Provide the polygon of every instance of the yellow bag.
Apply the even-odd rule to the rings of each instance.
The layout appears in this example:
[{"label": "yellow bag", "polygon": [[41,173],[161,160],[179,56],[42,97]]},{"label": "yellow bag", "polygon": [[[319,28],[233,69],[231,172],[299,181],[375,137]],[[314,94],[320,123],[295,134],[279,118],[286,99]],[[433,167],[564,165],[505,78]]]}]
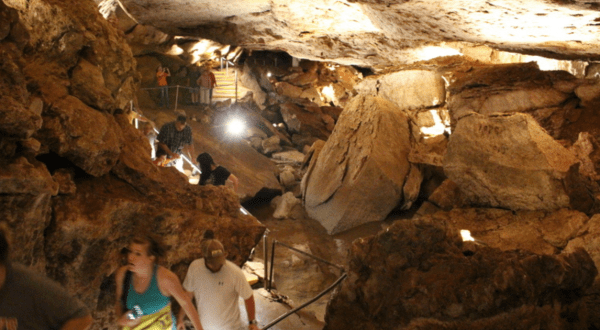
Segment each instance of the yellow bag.
[{"label": "yellow bag", "polygon": [[141,316],[141,322],[136,326],[132,328],[128,327],[122,328],[125,330],[169,330],[173,328],[173,321],[171,309],[171,305],[169,304],[154,314],[146,315]]}]

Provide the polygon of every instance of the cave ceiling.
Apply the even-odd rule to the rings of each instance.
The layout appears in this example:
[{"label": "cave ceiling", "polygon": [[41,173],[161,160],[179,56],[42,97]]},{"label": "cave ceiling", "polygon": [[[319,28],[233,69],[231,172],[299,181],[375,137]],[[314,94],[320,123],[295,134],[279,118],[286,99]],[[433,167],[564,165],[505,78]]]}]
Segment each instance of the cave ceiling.
[{"label": "cave ceiling", "polygon": [[484,45],[500,50],[560,59],[592,61],[600,60],[600,0],[418,0],[219,0],[120,0],[122,7],[137,23],[152,25],[169,34],[210,39],[226,44],[241,46],[246,49],[284,51],[296,57],[372,67],[385,67],[390,65],[412,63],[425,58],[432,48],[457,44]]}]

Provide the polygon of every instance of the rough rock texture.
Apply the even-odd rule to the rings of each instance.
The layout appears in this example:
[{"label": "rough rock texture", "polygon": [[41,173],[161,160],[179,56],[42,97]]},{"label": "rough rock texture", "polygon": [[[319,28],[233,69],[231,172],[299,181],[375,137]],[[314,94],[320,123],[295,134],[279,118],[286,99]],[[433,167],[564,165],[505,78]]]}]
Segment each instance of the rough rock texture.
[{"label": "rough rock texture", "polygon": [[529,115],[523,114],[487,116],[472,114],[460,119],[453,134],[451,135],[444,161],[444,171],[450,179],[456,183],[475,205],[479,205],[508,208],[514,210],[526,209],[531,210],[541,209],[550,210],[569,206],[569,198],[561,180],[565,179],[570,167],[577,161],[574,155],[548,135]]},{"label": "rough rock texture", "polygon": [[[477,243],[507,251],[518,249],[528,250],[534,253],[553,255],[565,252],[572,253],[578,248],[584,248],[589,254],[597,268],[600,269],[600,251],[598,247],[600,232],[600,217],[596,214],[590,217],[581,212],[567,209],[558,210],[554,212],[532,211],[522,211],[514,212],[497,209],[479,209],[467,208],[465,209],[455,209],[449,212],[439,212],[421,217],[421,219],[448,223],[457,229],[468,230]],[[600,306],[598,302],[600,283],[600,279],[596,277],[594,287],[584,298],[589,314],[591,328],[598,328],[600,324]]]},{"label": "rough rock texture", "polygon": [[358,93],[382,97],[397,105],[401,110],[411,110],[438,106],[444,103],[446,94],[445,85],[442,75],[435,71],[415,70],[408,70],[377,76],[370,76],[365,79],[355,87]]},{"label": "rough rock texture", "polygon": [[[540,254],[557,254],[564,250],[572,240],[598,236],[597,230],[591,224],[595,222],[582,212],[566,209],[558,210],[554,212],[534,211],[520,211],[516,212],[500,209],[469,208],[465,209],[455,209],[448,212],[440,212],[420,218],[446,222],[460,230],[469,230],[474,238],[485,245],[507,251],[518,249]],[[596,262],[599,256],[592,245],[585,245],[586,249],[600,268],[600,263]]]},{"label": "rough rock texture", "polygon": [[[472,111],[482,114],[509,112],[524,112],[528,110],[557,107],[566,101],[576,84],[573,83],[574,77],[569,77],[572,83],[568,89],[563,81],[559,79],[561,75],[548,72],[540,71],[536,63],[528,63],[524,64],[511,64],[479,68],[474,70],[464,77],[452,83],[449,91],[452,95],[449,105],[453,118],[459,118]],[[555,85],[566,87],[557,89]]]},{"label": "rough rock texture", "polygon": [[416,166],[410,164],[407,159],[410,148],[410,130],[407,118],[394,104],[382,98],[359,95],[352,100],[342,114],[335,129],[316,159],[313,155],[311,163],[316,162],[304,179],[304,204],[308,214],[322,224],[330,234],[339,232],[367,222],[383,220],[398,204],[408,209],[417,196],[422,176]]},{"label": "rough rock texture", "polygon": [[[77,195],[54,199],[52,207],[53,216],[51,226],[46,229],[45,251],[47,263],[46,270],[49,275],[79,295],[94,312],[96,328],[115,327],[108,322],[113,311],[114,295],[111,274],[121,265],[120,250],[127,246],[128,239],[141,231],[149,231],[161,237],[166,245],[168,252],[161,264],[172,268],[182,279],[191,260],[201,257],[200,240],[205,229],[212,228],[225,246],[231,259],[238,264],[243,263],[265,228],[253,217],[240,215],[238,200],[228,189],[221,187],[204,187],[189,185],[184,186],[178,185],[166,196],[149,196],[141,193],[129,184],[110,176],[109,177],[78,180]],[[169,172],[173,169],[162,169]]]},{"label": "rough rock texture", "polygon": [[506,0],[499,4],[491,2],[458,0],[441,2],[436,0],[414,1],[387,1],[355,0],[348,1],[320,0],[287,1],[283,0],[223,1],[216,5],[210,0],[193,1],[149,0],[120,0],[128,12],[140,23],[153,25],[173,35],[191,35],[216,40],[224,44],[234,44],[250,49],[284,50],[296,57],[323,60],[334,60],[340,63],[373,66],[412,62],[444,52],[434,46],[446,46],[444,42],[455,41],[487,45],[500,49],[563,58],[599,59],[600,47],[596,35],[597,6],[591,1],[538,1]]},{"label": "rough rock texture", "polygon": [[448,106],[450,112],[453,128],[460,118],[472,112],[483,114],[525,112],[530,113],[553,137],[558,138],[566,121],[575,121],[574,109],[580,102],[574,95],[574,90],[580,85],[589,85],[590,83],[576,78],[564,71],[541,71],[535,62],[520,64],[508,64],[489,66],[476,66],[465,73],[457,73],[448,90],[450,95]]},{"label": "rough rock texture", "polygon": [[590,256],[582,249],[554,256],[536,254],[520,250],[504,251],[461,241],[458,230],[445,222],[415,220],[411,221],[398,221],[384,231],[372,237],[356,240],[352,247],[347,279],[329,303],[327,310],[325,330],[336,329],[580,329],[588,329],[588,311],[582,297],[589,288],[598,272]]},{"label": "rough rock texture", "polygon": [[143,230],[153,231],[165,240],[170,252],[162,262],[183,277],[188,262],[200,256],[198,239],[207,228],[213,229],[227,248],[230,258],[238,264],[244,262],[265,228],[253,217],[240,214],[238,199],[229,188],[191,186],[185,177],[172,168],[158,168],[152,164],[147,139],[130,124],[129,116],[119,109],[132,100],[138,79],[131,51],[117,30],[99,15],[93,2],[37,0],[26,2],[0,1],[0,179],[0,217],[14,232],[13,259],[47,274],[63,284],[92,310],[94,319],[93,329],[117,329],[113,322],[114,282],[112,275],[122,261],[119,253],[132,235]]},{"label": "rough rock texture", "polygon": [[36,136],[43,144],[48,146],[50,150],[60,156],[68,159],[91,175],[98,176],[106,174],[115,164],[121,151],[123,138],[117,124],[112,115],[100,112],[87,106],[76,97],[70,95],[54,103],[43,114],[44,124]]}]

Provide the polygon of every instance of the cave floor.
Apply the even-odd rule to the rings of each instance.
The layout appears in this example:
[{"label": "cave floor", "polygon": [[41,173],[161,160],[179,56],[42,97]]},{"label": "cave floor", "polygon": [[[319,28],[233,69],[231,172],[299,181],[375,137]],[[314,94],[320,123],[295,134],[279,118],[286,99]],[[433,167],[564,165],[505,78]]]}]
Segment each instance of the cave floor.
[{"label": "cave floor", "polygon": [[[274,302],[271,294],[263,288],[255,289],[255,298],[257,302],[257,319],[261,328],[292,309],[299,306],[315,297],[336,281],[341,274],[340,270],[294,251],[280,245],[276,245],[274,264],[273,284],[275,297],[285,302]],[[384,221],[370,223],[336,235],[329,235],[319,222],[310,218],[303,212],[296,212],[296,219],[275,219],[271,216],[275,210],[267,203],[262,205],[250,206],[245,208],[268,228],[268,237],[267,254],[271,259],[272,244],[274,240],[308,253],[347,269],[348,252],[353,241],[358,238],[372,235],[387,227],[397,217],[391,216]],[[293,330],[298,329],[315,330],[323,328],[326,306],[331,294],[327,293],[310,305],[270,328],[276,330]],[[262,240],[257,246],[252,261],[264,263],[264,248]]]}]

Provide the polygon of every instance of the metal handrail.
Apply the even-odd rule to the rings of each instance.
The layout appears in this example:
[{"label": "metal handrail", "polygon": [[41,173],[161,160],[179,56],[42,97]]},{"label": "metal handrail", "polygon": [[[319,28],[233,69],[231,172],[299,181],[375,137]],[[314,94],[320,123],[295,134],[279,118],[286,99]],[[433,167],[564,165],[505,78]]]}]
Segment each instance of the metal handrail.
[{"label": "metal handrail", "polygon": [[284,319],[316,301],[317,300],[341,283],[341,281],[347,277],[347,275],[344,268],[338,265],[332,263],[326,260],[290,246],[284,243],[274,240],[272,243],[272,248],[270,258],[270,269],[268,264],[267,247],[266,234],[264,238],[265,276],[266,276],[268,267],[270,271],[268,280],[264,281],[269,285],[265,287],[270,292],[272,288],[272,284],[274,269],[274,265],[275,249],[276,245],[280,245],[301,254],[334,267],[342,271],[342,275],[330,286],[313,298],[301,305],[284,314],[268,324],[268,325],[262,328],[262,330],[268,329]]},{"label": "metal handrail", "polygon": [[260,330],[266,330],[270,328],[286,318],[307,306],[311,304],[332,290],[344,280],[348,276],[347,273],[343,273],[335,282],[323,291],[316,296],[310,300],[299,306],[282,315],[265,326]]},{"label": "metal handrail", "polygon": [[304,251],[297,249],[286,244],[278,241],[274,240],[272,244],[271,261],[270,275],[269,277],[268,290],[270,291],[272,287],[272,284],[274,268],[273,266],[274,264],[275,248],[276,245],[280,245],[301,254],[334,267],[341,270],[343,272],[345,272],[344,268],[338,265],[332,263],[324,259],[310,254]]}]

